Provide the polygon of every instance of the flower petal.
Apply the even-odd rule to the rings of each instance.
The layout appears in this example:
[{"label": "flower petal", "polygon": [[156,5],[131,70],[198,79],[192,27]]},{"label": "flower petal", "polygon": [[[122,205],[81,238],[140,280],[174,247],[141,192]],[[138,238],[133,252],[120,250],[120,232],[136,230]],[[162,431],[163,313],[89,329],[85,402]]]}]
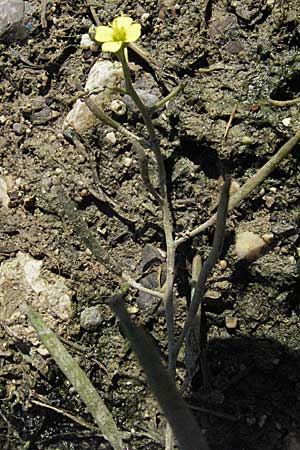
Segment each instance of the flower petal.
[{"label": "flower petal", "polygon": [[113,39],[113,30],[111,27],[107,26],[97,26],[95,30],[95,41],[100,42],[100,43],[103,42],[112,41]]},{"label": "flower petal", "polygon": [[141,34],[141,25],[137,23],[133,23],[126,31],[126,38],[125,42],[133,42],[139,39],[139,38]]},{"label": "flower petal", "polygon": [[114,19],[112,24],[112,28],[124,28],[125,30],[130,27],[133,21],[133,19],[127,16],[121,16]]},{"label": "flower petal", "polygon": [[114,53],[118,51],[121,47],[123,43],[124,42],[118,41],[113,41],[109,42],[106,42],[102,44],[102,50],[108,52],[112,52]]}]

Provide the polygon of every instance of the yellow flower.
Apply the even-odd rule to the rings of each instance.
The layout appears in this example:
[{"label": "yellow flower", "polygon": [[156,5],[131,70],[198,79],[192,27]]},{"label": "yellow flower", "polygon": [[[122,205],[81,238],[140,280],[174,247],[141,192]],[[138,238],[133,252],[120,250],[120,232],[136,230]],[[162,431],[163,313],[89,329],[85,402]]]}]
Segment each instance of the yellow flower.
[{"label": "yellow flower", "polygon": [[134,42],[140,37],[141,33],[141,25],[133,22],[133,19],[127,16],[120,16],[113,20],[112,24],[109,26],[100,26],[96,27],[95,32],[95,36],[94,38],[96,42],[102,43],[102,51],[115,52],[119,51],[122,46],[127,43]]}]

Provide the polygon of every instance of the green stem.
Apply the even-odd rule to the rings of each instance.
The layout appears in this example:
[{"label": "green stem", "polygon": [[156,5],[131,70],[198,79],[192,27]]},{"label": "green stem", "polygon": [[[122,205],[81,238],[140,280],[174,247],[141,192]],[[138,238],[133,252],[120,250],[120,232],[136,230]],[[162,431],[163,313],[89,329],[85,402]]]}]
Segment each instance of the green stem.
[{"label": "green stem", "polygon": [[[230,197],[228,209],[231,210],[237,207],[244,200],[271,174],[273,170],[277,168],[283,159],[287,157],[292,150],[298,143],[300,140],[300,130],[298,130],[294,136],[287,141],[269,161],[265,164],[248,180],[244,184],[237,192]],[[188,240],[194,237],[216,223],[217,215],[216,213],[208,219],[208,220],[191,231],[176,239],[174,243],[176,248]]]},{"label": "green stem", "polygon": [[132,83],[130,71],[125,55],[123,46],[117,54],[122,65],[124,76],[127,94],[131,97],[134,102],[142,115],[143,119],[148,131],[151,145],[151,149],[153,150],[158,165],[160,192],[163,199],[166,195],[166,176],[163,158],[160,149],[154,126],[153,125],[150,112],[144,104],[135,90]]},{"label": "green stem", "polygon": [[178,86],[165,97],[150,108],[150,112],[154,112],[156,110],[160,108],[165,104],[171,100],[176,96],[182,91],[184,86],[183,84],[179,84]]},{"label": "green stem", "polygon": [[171,374],[175,377],[175,369],[176,365],[174,327],[174,314],[173,295],[175,275],[175,250],[173,234],[173,221],[168,198],[167,187],[167,180],[163,156],[160,148],[160,144],[151,118],[151,112],[144,104],[135,90],[131,78],[130,70],[124,52],[124,47],[121,48],[117,55],[122,65],[127,93],[132,99],[141,113],[149,135],[150,145],[154,153],[156,159],[158,172],[159,184],[159,188],[161,199],[160,205],[162,210],[163,222],[167,251],[167,268],[164,299],[166,315],[168,342],[169,368]]},{"label": "green stem", "polygon": [[159,354],[152,341],[142,328],[136,325],[132,320],[125,306],[124,297],[122,294],[117,294],[109,299],[108,303],[118,318],[121,326],[146,375],[151,390],[159,402],[160,406],[178,441],[179,446],[181,450],[208,450],[208,445],[195,419],[182,398],[176,388],[174,379],[166,370],[163,365]]}]

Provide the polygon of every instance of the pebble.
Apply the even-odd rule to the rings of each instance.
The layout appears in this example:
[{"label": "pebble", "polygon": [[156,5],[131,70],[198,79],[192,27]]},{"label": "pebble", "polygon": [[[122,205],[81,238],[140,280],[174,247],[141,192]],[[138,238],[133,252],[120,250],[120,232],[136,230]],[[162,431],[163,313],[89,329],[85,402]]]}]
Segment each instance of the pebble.
[{"label": "pebble", "polygon": [[247,231],[237,233],[236,237],[235,248],[236,253],[239,259],[251,260],[254,259],[260,255],[262,250],[266,244],[264,240],[258,235],[252,232]]},{"label": "pebble", "polygon": [[219,264],[221,270],[225,270],[227,268],[227,264],[226,260],[221,260],[220,259]]},{"label": "pebble", "polygon": [[292,121],[291,117],[286,117],[288,118],[284,118],[282,121],[282,124],[287,127],[289,127],[291,124],[291,119]]},{"label": "pebble", "polygon": [[104,140],[107,144],[114,145],[117,141],[115,133],[112,131],[110,132],[109,132],[104,136]]},{"label": "pebble", "polygon": [[29,33],[29,29],[26,25],[26,17],[30,12],[32,8],[28,1],[20,0],[0,0],[0,41],[6,42],[10,44],[14,42],[19,40],[23,40]]},{"label": "pebble", "polygon": [[123,116],[126,112],[126,104],[123,102],[119,100],[116,99],[112,101],[110,107],[113,112],[119,116]]},{"label": "pebble", "polygon": [[141,19],[141,23],[144,25],[148,20],[150,16],[150,14],[148,13],[144,13],[143,15],[142,13]]},{"label": "pebble", "polygon": [[265,244],[269,244],[273,241],[274,237],[274,234],[270,232],[268,233],[266,233],[262,235],[262,239],[267,243]]},{"label": "pebble", "polygon": [[237,328],[238,323],[238,319],[235,317],[229,316],[225,316],[225,325],[227,329],[231,329],[232,330]]},{"label": "pebble", "polygon": [[267,207],[270,208],[272,207],[275,202],[275,201],[274,197],[266,195],[263,197],[263,201],[264,200]]},{"label": "pebble", "polygon": [[124,156],[122,160],[122,162],[125,167],[129,167],[132,166],[133,160],[133,158],[128,157]]},{"label": "pebble", "polygon": [[99,51],[99,45],[95,42],[91,40],[88,33],[84,34],[81,37],[80,47],[85,50]]},{"label": "pebble", "polygon": [[208,300],[217,300],[221,297],[221,293],[217,291],[215,291],[211,289],[209,289],[205,294],[205,299]]},{"label": "pebble", "polygon": [[[142,100],[146,107],[150,108],[154,106],[159,100],[158,96],[149,90],[144,89],[136,88],[136,91],[140,98]],[[123,98],[124,101],[128,108],[133,111],[137,111],[138,109],[130,96],[126,94]]]},{"label": "pebble", "polygon": [[23,134],[23,125],[20,123],[14,123],[13,126],[13,130],[17,136],[19,136]]},{"label": "pebble", "polygon": [[218,282],[215,283],[215,287],[217,287],[219,289],[224,290],[228,290],[230,287],[230,283],[226,280]]},{"label": "pebble", "polygon": [[80,318],[80,323],[81,327],[87,331],[94,331],[99,327],[103,320],[103,319],[102,315],[98,306],[91,306],[93,307],[88,307],[84,309],[81,313]]}]

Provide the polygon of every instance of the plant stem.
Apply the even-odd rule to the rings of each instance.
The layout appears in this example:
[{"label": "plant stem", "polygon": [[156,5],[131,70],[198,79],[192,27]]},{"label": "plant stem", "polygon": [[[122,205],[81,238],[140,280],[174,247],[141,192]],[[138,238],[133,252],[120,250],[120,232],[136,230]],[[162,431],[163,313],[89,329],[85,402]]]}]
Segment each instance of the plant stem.
[{"label": "plant stem", "polygon": [[153,112],[158,109],[160,108],[169,101],[173,99],[176,96],[182,91],[184,86],[183,84],[179,84],[178,86],[165,97],[150,108],[150,111]]},{"label": "plant stem", "polygon": [[[238,206],[252,191],[260,185],[281,162],[292,150],[300,140],[300,130],[298,130],[295,135],[286,142],[271,159],[259,169],[254,176],[244,183],[244,184],[235,194],[230,197],[228,209],[231,210]],[[176,239],[174,242],[176,248],[183,243],[202,232],[216,223],[217,214],[213,214],[208,220],[191,231]]]},{"label": "plant stem", "polygon": [[174,348],[175,348],[174,327],[174,307],[173,300],[174,292],[175,266],[175,250],[173,234],[173,221],[168,198],[167,187],[167,181],[164,161],[160,146],[153,123],[151,119],[151,113],[141,100],[134,88],[132,83],[130,71],[125,55],[123,46],[117,54],[122,65],[127,93],[132,99],[138,108],[142,116],[149,135],[150,146],[155,156],[158,170],[159,188],[161,199],[160,205],[162,210],[163,222],[167,251],[167,268],[164,298],[167,328],[169,368],[170,373],[175,377],[176,360]]},{"label": "plant stem", "polygon": [[157,399],[161,408],[177,439],[181,450],[208,450],[208,445],[194,417],[176,388],[174,379],[162,364],[160,356],[152,341],[142,328],[138,326],[132,321],[130,316],[125,307],[124,298],[123,294],[116,294],[107,302],[119,319],[122,328],[146,375],[151,390]]},{"label": "plant stem", "polygon": [[227,213],[228,209],[229,193],[231,181],[230,177],[226,177],[222,190],[218,208],[216,226],[212,248],[208,257],[205,261],[199,274],[194,288],[190,306],[184,326],[176,344],[176,357],[186,337],[187,333],[191,330],[205,291],[206,282],[221,253],[223,246]]},{"label": "plant stem", "polygon": [[106,114],[100,106],[94,100],[89,97],[82,98],[92,113],[100,120],[107,125],[120,132],[128,138],[132,143],[138,157],[139,166],[142,179],[145,185],[148,190],[154,197],[161,204],[161,198],[152,184],[149,175],[148,164],[143,145],[142,144],[142,139],[141,139],[133,133],[128,130]]}]

